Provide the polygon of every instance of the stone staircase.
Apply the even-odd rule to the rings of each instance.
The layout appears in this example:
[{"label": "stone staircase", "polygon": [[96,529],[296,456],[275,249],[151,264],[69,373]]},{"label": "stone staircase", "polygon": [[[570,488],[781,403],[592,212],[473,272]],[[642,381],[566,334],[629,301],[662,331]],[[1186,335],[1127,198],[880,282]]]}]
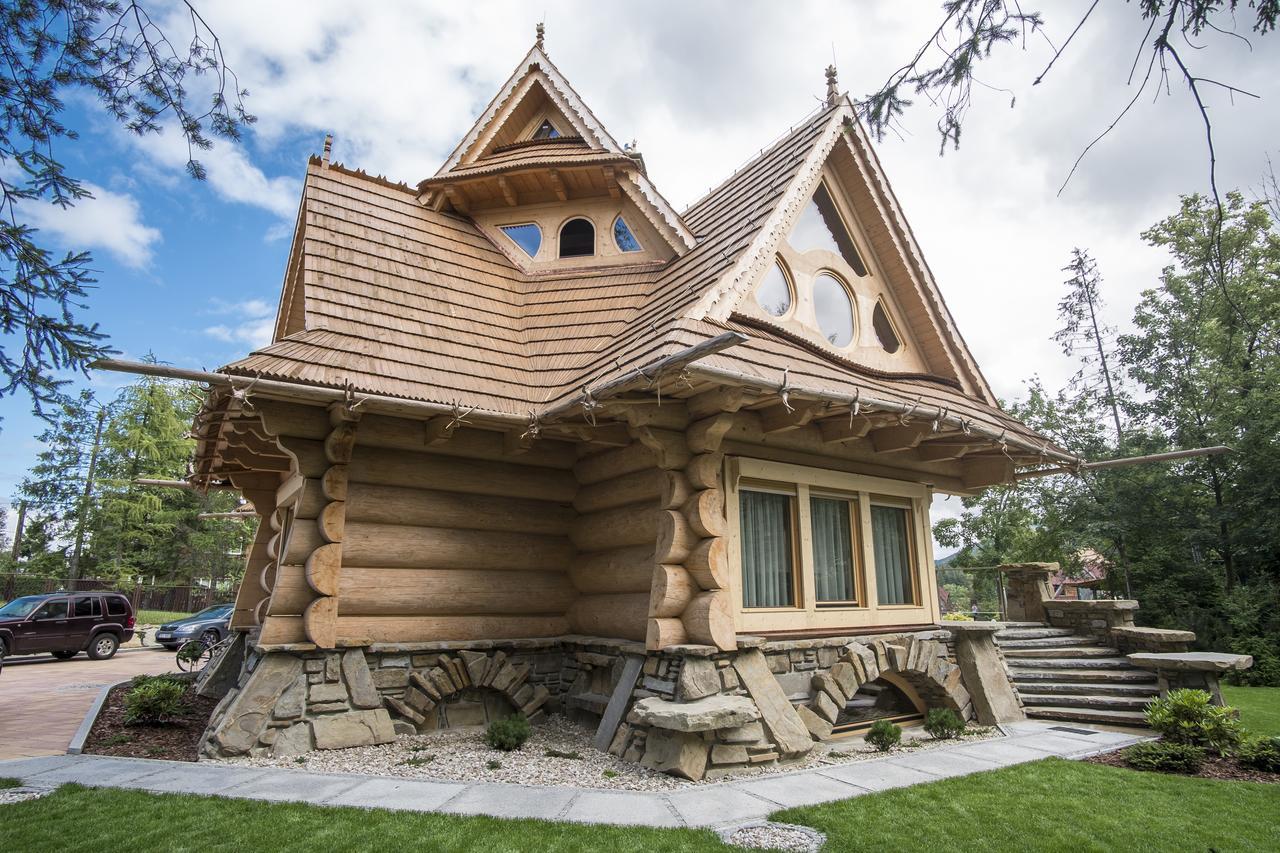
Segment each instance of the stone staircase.
[{"label": "stone staircase", "polygon": [[1029,718],[1135,726],[1145,726],[1143,711],[1147,702],[1158,695],[1157,680],[1153,672],[1133,667],[1118,649],[1101,644],[1095,637],[1079,635],[1066,628],[1055,628],[1039,622],[1007,622],[995,636],[1006,660],[1014,685]]}]

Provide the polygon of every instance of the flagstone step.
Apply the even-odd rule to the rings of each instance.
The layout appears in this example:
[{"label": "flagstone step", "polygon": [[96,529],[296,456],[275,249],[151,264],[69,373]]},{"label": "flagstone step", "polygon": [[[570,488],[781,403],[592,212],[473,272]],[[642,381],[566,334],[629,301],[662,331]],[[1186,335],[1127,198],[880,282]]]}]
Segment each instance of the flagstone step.
[{"label": "flagstone step", "polygon": [[1152,672],[1136,668],[1108,668],[1104,667],[1079,669],[1059,668],[1030,668],[1040,663],[1035,661],[1028,661],[1028,667],[1018,667],[1011,670],[1011,675],[1015,683],[1049,681],[1061,683],[1133,683],[1155,685],[1158,681]]},{"label": "flagstone step", "polygon": [[997,634],[997,640],[1000,646],[1005,649],[1044,648],[1066,648],[1080,646],[1093,646],[1100,645],[1098,641],[1068,633],[1070,634],[1045,637],[1006,638]]},{"label": "flagstone step", "polygon": [[1027,628],[1046,628],[1050,627],[1047,623],[1043,622],[1019,621],[1007,621],[998,623],[1006,629]]},{"label": "flagstone step", "polygon": [[1047,648],[1010,648],[1004,649],[1005,657],[1010,659],[1043,658],[1049,659],[1067,657],[1085,658],[1090,657],[1119,657],[1119,651],[1113,647],[1072,645]]},{"label": "flagstone step", "polygon": [[1033,693],[1019,693],[1020,697],[1028,710],[1033,706],[1046,707],[1099,709],[1118,711],[1143,711],[1151,697],[1098,695],[1064,695]]},{"label": "flagstone step", "polygon": [[[1109,681],[1063,682],[1051,678],[1042,679],[1015,679],[1015,689],[1021,694],[1097,695],[1132,696],[1150,697],[1158,694],[1158,688],[1155,682],[1115,683]],[[1050,676],[1054,676],[1063,671],[1053,671]]]},{"label": "flagstone step", "polygon": [[1017,640],[1056,637],[1069,637],[1074,636],[1074,630],[1066,628],[1036,627],[1029,627],[1025,628],[1013,628],[1001,630],[994,635],[1002,643],[1009,640]]},{"label": "flagstone step", "polygon": [[1084,722],[1089,722],[1142,727],[1146,726],[1145,716],[1141,711],[1107,710],[1096,708],[1076,708],[1056,706],[1032,706],[1024,708],[1029,718]]},{"label": "flagstone step", "polygon": [[[1074,655],[1069,657],[1055,658],[1006,656],[1006,662],[1012,670],[1020,670],[1024,668],[1047,669],[1114,669],[1123,670],[1133,668],[1126,657],[1083,657]],[[1114,650],[1108,650],[1114,655]]]}]

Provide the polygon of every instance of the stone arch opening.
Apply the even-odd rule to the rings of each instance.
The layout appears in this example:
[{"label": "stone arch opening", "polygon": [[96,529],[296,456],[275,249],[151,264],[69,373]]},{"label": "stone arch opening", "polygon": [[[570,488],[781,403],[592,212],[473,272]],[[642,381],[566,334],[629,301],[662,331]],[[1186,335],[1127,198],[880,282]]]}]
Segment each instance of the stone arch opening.
[{"label": "stone arch opening", "polygon": [[831,732],[855,730],[883,717],[908,719],[922,716],[933,707],[945,707],[955,711],[966,721],[974,716],[969,696],[963,685],[960,670],[949,658],[946,644],[925,635],[877,640],[869,644],[850,642],[834,666],[827,672],[814,676],[814,696],[804,709],[811,735],[822,740]]},{"label": "stone arch opening", "polygon": [[528,682],[529,668],[527,664],[512,665],[501,651],[491,654],[463,651],[455,655],[440,655],[423,666],[410,669],[407,686],[402,697],[384,695],[384,702],[392,714],[412,725],[418,732],[467,726],[481,726],[516,713],[532,717],[549,698],[549,692],[541,685],[535,686]]}]

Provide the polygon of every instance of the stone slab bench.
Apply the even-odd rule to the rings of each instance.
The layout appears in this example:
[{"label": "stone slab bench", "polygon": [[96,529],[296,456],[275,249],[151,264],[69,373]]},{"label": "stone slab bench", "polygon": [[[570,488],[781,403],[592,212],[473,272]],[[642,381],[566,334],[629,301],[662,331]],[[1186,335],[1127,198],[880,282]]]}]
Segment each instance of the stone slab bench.
[{"label": "stone slab bench", "polygon": [[1151,653],[1153,652],[1129,653],[1128,658],[1133,666],[1154,671],[1157,677],[1161,697],[1167,696],[1169,690],[1186,688],[1205,690],[1211,695],[1213,704],[1224,705],[1219,686],[1219,675],[1224,672],[1249,669],[1253,664],[1253,657],[1245,655],[1209,652]]}]

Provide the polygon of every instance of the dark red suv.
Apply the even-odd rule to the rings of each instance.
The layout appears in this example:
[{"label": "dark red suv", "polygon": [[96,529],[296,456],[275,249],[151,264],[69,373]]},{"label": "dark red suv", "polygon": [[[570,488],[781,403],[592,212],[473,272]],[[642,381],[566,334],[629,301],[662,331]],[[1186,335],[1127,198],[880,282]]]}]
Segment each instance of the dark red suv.
[{"label": "dark red suv", "polygon": [[90,658],[97,660],[112,658],[120,644],[130,640],[134,634],[135,616],[128,598],[118,593],[102,592],[60,592],[16,598],[0,608],[0,656],[49,652],[59,659],[69,659],[86,650]]}]

